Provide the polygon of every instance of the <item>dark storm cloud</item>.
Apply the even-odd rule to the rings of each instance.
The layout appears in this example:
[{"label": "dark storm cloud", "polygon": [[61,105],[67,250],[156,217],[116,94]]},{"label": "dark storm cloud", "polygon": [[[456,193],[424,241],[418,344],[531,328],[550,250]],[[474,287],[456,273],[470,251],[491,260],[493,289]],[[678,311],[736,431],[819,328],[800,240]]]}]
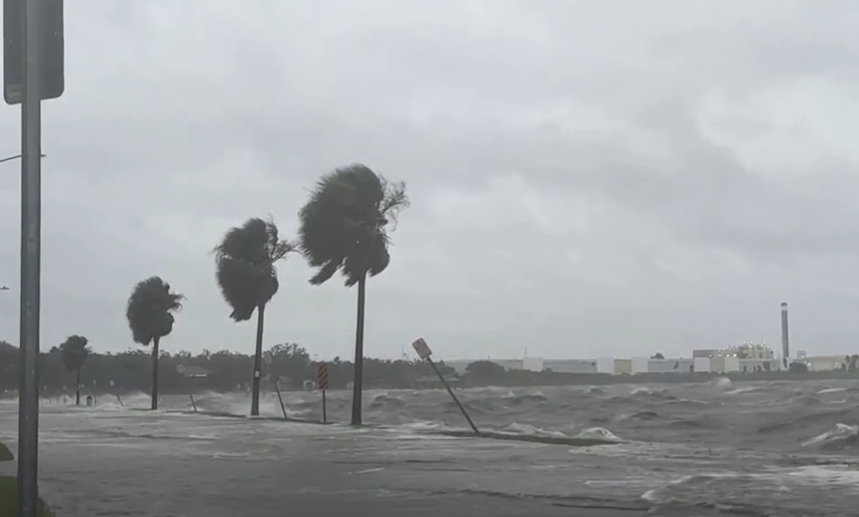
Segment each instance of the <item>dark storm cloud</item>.
[{"label": "dark storm cloud", "polygon": [[[855,153],[836,135],[859,129],[856,89],[859,7],[850,2],[732,1],[569,2],[561,0],[237,2],[225,1],[120,3],[94,0],[67,10],[67,93],[45,107],[44,345],[49,346],[71,333],[85,333],[96,348],[119,350],[130,344],[122,309],[134,281],[158,273],[189,297],[169,347],[250,350],[253,328],[230,323],[214,282],[212,247],[225,229],[249,216],[273,216],[287,235],[295,232],[296,214],[318,174],[358,160],[410,185],[413,203],[394,235],[393,266],[368,289],[368,353],[394,356],[417,335],[424,335],[446,356],[518,355],[524,349],[547,356],[670,353],[750,339],[777,340],[777,303],[788,298],[795,308],[795,341],[818,351],[842,351],[859,328],[845,322],[856,303],[857,266]],[[272,306],[267,341],[299,341],[323,356],[349,355],[355,294],[338,285],[310,288],[307,268],[295,257],[281,266],[281,289]],[[2,225],[0,283],[13,284],[17,274],[17,171],[9,164],[0,178]],[[0,294],[0,321],[7,337],[16,335],[14,295]],[[6,107],[0,125],[11,155],[18,141],[16,109]]]}]

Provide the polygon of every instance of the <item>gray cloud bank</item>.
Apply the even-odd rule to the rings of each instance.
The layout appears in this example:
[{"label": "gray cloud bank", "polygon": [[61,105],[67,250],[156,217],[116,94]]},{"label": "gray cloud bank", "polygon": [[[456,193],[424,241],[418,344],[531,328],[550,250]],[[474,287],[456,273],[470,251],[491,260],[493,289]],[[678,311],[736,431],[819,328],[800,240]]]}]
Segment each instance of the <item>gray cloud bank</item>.
[{"label": "gray cloud bank", "polygon": [[[286,235],[294,234],[300,208],[317,176],[337,166],[359,161],[410,185],[412,201],[395,234],[391,268],[368,285],[367,354],[394,358],[418,336],[424,336],[442,358],[533,355],[568,357],[607,355],[686,354],[693,347],[725,346],[747,340],[778,341],[778,302],[790,301],[794,344],[815,353],[855,352],[859,238],[852,227],[857,219],[859,85],[859,4],[843,1],[569,1],[553,0],[237,2],[222,0],[124,2],[93,0],[67,5],[67,89],[63,98],[44,105],[43,348],[79,332],[101,351],[131,347],[123,308],[134,282],[158,274],[189,298],[166,348],[252,350],[254,325],[232,323],[215,284],[212,248],[224,231],[248,217],[272,215]],[[281,265],[281,289],[268,312],[266,343],[299,342],[321,357],[351,355],[356,294],[337,281],[318,288],[306,284],[311,272],[299,257]],[[0,165],[0,281],[16,288],[0,295],[0,338],[17,341],[19,175],[15,163]],[[19,110],[6,106],[0,119],[7,154],[17,154]]]}]

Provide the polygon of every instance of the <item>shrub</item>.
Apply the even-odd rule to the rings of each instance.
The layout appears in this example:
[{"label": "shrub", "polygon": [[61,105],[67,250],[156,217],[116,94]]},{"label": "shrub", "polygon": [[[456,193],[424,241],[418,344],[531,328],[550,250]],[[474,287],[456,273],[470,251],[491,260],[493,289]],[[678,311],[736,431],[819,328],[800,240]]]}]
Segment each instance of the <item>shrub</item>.
[{"label": "shrub", "polygon": [[0,461],[11,461],[15,458],[7,446],[0,441]]}]

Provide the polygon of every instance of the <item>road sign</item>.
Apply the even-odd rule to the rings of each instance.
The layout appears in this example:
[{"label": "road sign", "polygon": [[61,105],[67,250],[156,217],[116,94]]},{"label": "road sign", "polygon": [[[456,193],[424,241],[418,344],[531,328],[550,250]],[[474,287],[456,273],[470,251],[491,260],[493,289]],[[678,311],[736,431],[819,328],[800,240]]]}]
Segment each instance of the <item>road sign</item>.
[{"label": "road sign", "polygon": [[329,389],[329,378],[328,367],[327,363],[320,363],[318,366],[318,372],[317,385],[319,389],[324,390]]},{"label": "road sign", "polygon": [[420,338],[411,344],[420,358],[424,360],[428,359],[432,354],[432,352],[423,338]]},{"label": "road sign", "polygon": [[[39,0],[38,4],[41,8],[38,43],[40,71],[39,88],[41,100],[53,99],[61,96],[64,91],[64,33],[63,0]],[[23,14],[25,3],[31,0],[3,0],[4,77],[4,98],[6,103],[12,105],[21,103],[23,94],[24,72],[24,33]]]}]

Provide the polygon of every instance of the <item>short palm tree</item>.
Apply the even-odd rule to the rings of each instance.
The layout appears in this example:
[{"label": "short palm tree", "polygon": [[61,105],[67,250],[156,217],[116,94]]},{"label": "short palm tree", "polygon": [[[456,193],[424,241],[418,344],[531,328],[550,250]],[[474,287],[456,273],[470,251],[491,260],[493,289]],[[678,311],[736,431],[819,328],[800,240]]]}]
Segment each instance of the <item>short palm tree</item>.
[{"label": "short palm tree", "polygon": [[60,346],[63,364],[66,369],[71,372],[76,372],[76,391],[75,404],[80,406],[81,372],[82,368],[88,357],[90,352],[87,338],[79,335],[71,335]]},{"label": "short palm tree", "polygon": [[170,285],[165,282],[159,277],[153,276],[136,284],[128,301],[126,314],[133,339],[137,343],[146,346],[152,344],[152,401],[151,408],[155,411],[158,407],[158,376],[159,348],[160,340],[171,333],[175,322],[174,313],[181,309],[184,296],[171,291]]},{"label": "short palm tree", "polygon": [[362,425],[361,400],[363,380],[363,343],[366,283],[367,276],[375,276],[386,269],[390,261],[389,248],[390,242],[387,232],[389,223],[394,222],[399,212],[410,204],[404,183],[392,183],[362,164],[355,164],[324,175],[318,182],[307,203],[300,212],[300,237],[302,250],[310,265],[319,269],[310,280],[310,284],[319,285],[329,280],[339,270],[346,278],[346,287],[358,286],[357,318],[352,411],[352,425]]},{"label": "short palm tree", "polygon": [[258,416],[261,381],[261,369],[265,307],[277,292],[279,287],[276,264],[297,247],[292,243],[279,238],[278,228],[273,221],[268,221],[258,218],[251,218],[239,227],[234,227],[227,231],[219,245],[215,248],[216,260],[216,279],[224,298],[232,309],[230,316],[236,322],[247,321],[257,311],[257,327],[253,374],[251,416]]}]

